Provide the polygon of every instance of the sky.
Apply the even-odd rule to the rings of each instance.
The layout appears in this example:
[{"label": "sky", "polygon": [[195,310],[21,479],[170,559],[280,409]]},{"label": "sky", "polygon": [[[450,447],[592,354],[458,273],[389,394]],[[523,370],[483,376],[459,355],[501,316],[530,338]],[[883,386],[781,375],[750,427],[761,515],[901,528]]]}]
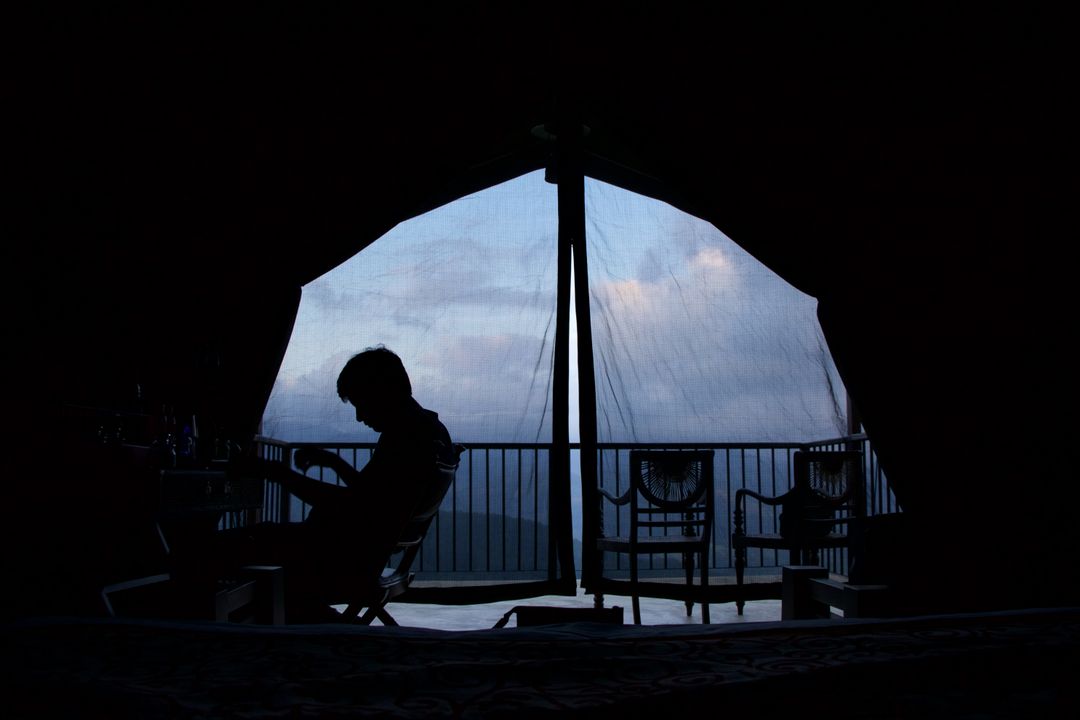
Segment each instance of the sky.
[{"label": "sky", "polygon": [[[551,441],[551,392],[556,293],[557,191],[538,170],[403,222],[349,260],[304,287],[293,334],[263,418],[262,434],[291,442],[374,442],[377,438],[336,395],[336,375],[349,356],[381,343],[403,357],[418,403],[437,412],[455,441],[478,446],[487,443],[542,443]],[[714,226],[664,203],[586,178],[586,244],[597,395],[598,439],[602,442],[802,442],[838,437],[845,433],[845,396],[816,317],[816,302],[767,269]],[[571,320],[571,441],[578,440],[576,349],[576,323]],[[573,482],[574,502],[580,501],[580,482]]]}]

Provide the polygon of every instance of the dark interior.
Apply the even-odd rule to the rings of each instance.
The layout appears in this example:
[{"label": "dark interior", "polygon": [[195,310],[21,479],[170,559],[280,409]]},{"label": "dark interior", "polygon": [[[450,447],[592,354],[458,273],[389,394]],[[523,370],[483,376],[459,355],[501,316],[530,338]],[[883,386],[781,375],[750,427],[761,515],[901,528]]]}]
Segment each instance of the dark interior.
[{"label": "dark interior", "polygon": [[13,65],[15,127],[8,132],[17,225],[5,242],[7,426],[15,435],[7,448],[6,599],[19,612],[45,608],[69,570],[78,522],[97,528],[123,480],[87,467],[61,429],[64,406],[121,408],[132,402],[185,404],[241,442],[253,436],[288,340],[302,286],[360,250],[402,220],[546,164],[549,153],[532,128],[574,117],[591,130],[583,141],[585,174],[660,199],[711,222],[792,284],[815,297],[830,350],[908,521],[890,553],[898,563],[935,556],[915,573],[935,607],[966,610],[1077,605],[1080,583],[1071,404],[1075,388],[1070,285],[1076,139],[1068,59],[1048,19],[1018,11],[916,17],[881,11],[856,13],[618,10],[585,12],[558,4],[512,12],[490,7],[397,10],[272,4],[131,10],[92,5],[39,18]]}]

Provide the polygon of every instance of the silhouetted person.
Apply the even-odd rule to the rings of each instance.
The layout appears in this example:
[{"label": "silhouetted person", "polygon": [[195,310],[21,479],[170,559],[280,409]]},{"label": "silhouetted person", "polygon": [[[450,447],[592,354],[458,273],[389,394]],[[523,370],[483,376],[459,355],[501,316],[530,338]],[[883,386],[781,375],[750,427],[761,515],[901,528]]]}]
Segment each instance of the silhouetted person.
[{"label": "silhouetted person", "polygon": [[297,523],[261,523],[234,535],[225,551],[232,562],[282,565],[285,569],[287,622],[317,622],[333,620],[335,613],[328,605],[342,600],[327,594],[335,575],[356,578],[370,577],[373,584],[378,578],[402,530],[430,485],[435,482],[439,455],[453,445],[449,433],[433,411],[424,409],[413,399],[410,379],[398,355],[380,345],[353,356],[339,373],[337,391],[342,400],[355,406],[356,419],[381,434],[370,459],[359,471],[335,453],[315,448],[298,448],[292,461],[303,471],[317,465],[332,469],[344,484],[338,485],[313,479],[293,471],[284,463],[260,463],[267,476],[312,507],[305,521]]}]

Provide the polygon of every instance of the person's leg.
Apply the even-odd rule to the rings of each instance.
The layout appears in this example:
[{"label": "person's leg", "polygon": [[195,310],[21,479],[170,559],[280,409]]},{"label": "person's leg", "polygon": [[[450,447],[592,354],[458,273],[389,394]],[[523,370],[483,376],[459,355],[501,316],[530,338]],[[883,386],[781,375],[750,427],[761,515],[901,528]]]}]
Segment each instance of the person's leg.
[{"label": "person's leg", "polygon": [[177,581],[184,585],[212,587],[216,582],[236,576],[241,568],[247,565],[281,565],[292,564],[297,556],[297,549],[301,547],[304,530],[301,523],[260,523],[252,526],[212,532],[196,542],[179,543],[170,554],[170,572]]},{"label": "person's leg", "polygon": [[327,550],[327,541],[320,529],[308,523],[264,523],[251,528],[245,541],[239,542],[248,554],[234,557],[233,561],[238,567],[244,564],[277,565],[284,568],[285,616],[286,624],[331,623],[340,617],[330,606],[331,601],[327,592],[326,574],[333,570],[333,552]]}]

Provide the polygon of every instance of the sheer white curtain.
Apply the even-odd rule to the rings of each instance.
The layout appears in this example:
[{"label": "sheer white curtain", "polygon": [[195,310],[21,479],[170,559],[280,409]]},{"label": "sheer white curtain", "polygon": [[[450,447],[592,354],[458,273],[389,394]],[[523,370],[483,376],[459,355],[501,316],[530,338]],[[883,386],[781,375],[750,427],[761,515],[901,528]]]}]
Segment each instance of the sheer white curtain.
[{"label": "sheer white curtain", "polygon": [[354,420],[351,406],[343,405],[334,390],[337,373],[350,355],[380,343],[401,355],[419,403],[438,413],[457,442],[550,442],[550,395],[556,290],[557,192],[538,171],[462,199],[399,225],[345,263],[304,287],[295,329],[263,418],[263,434],[285,441],[372,441],[377,436]]},{"label": "sheer white curtain", "polygon": [[[554,327],[557,214],[555,189],[536,172],[467,197],[403,223],[340,266],[305,287],[293,335],[263,419],[263,434],[289,441],[362,441],[376,437],[356,421],[334,391],[337,372],[351,354],[381,342],[402,356],[420,403],[438,412],[456,439],[463,442],[549,442]],[[600,440],[613,442],[808,441],[843,435],[846,427],[845,395],[816,316],[816,301],[778,277],[712,225],[662,203],[589,178],[585,185],[591,305]]]},{"label": "sheer white curtain", "polygon": [[802,442],[843,436],[846,426],[846,397],[816,316],[817,300],[802,293],[765,267],[712,225],[667,205],[598,181],[586,179],[586,230],[597,398],[598,438],[600,442]]}]

